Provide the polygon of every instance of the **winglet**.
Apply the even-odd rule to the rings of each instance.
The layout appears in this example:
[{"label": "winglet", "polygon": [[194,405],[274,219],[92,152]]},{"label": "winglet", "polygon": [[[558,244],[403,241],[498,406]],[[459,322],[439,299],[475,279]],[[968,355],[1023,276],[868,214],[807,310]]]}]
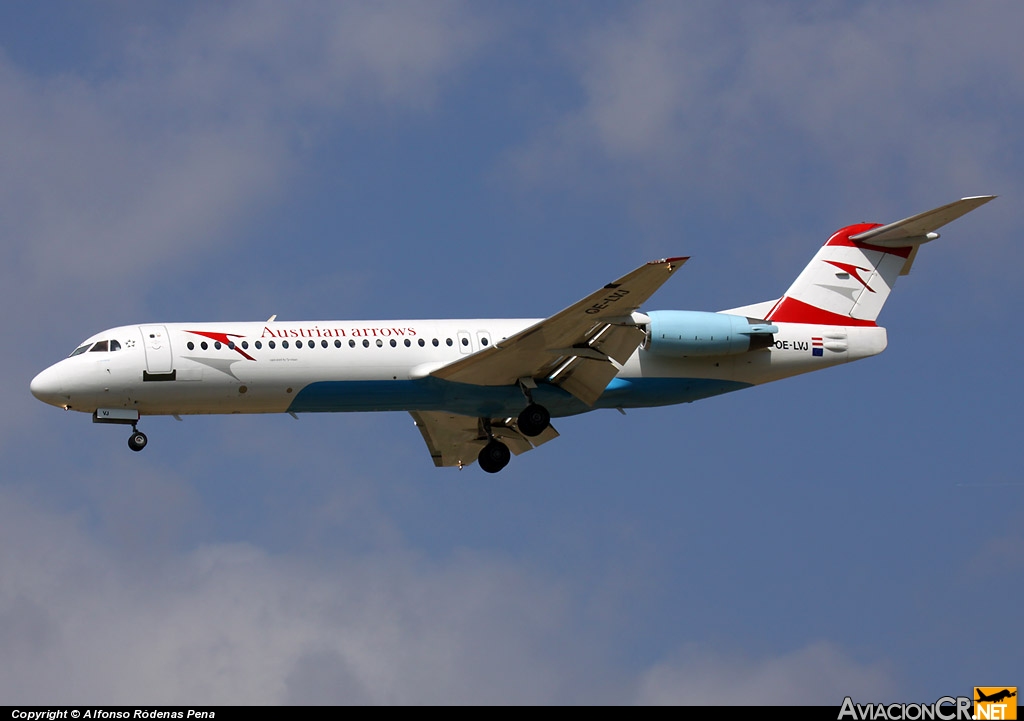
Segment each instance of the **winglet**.
[{"label": "winglet", "polygon": [[663,266],[671,273],[677,268],[686,263],[691,258],[688,256],[684,256],[682,257],[670,257],[651,261],[646,264],[648,266]]},{"label": "winglet", "polygon": [[678,263],[683,263],[689,260],[691,258],[688,256],[682,256],[680,257],[675,257],[665,258],[648,262],[647,265],[659,265],[667,263],[673,264]]}]

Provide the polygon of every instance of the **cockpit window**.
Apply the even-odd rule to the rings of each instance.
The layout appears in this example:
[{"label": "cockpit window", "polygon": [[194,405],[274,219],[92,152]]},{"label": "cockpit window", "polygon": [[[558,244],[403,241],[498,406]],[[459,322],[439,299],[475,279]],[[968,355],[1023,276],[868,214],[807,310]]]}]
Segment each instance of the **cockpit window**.
[{"label": "cockpit window", "polygon": [[110,343],[110,351],[117,351],[121,349],[121,347],[120,343],[116,340],[111,340]]},{"label": "cockpit window", "polygon": [[88,352],[107,352],[109,349],[109,344],[107,340],[97,342]]},{"label": "cockpit window", "polygon": [[91,343],[87,343],[75,349],[68,357],[73,357],[79,355],[88,351],[92,344]]}]

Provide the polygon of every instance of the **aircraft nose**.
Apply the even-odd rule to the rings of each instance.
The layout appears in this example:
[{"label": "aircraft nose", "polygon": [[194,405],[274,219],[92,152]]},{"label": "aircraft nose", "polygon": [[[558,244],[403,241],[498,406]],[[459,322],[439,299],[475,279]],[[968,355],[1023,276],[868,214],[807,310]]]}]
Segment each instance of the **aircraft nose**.
[{"label": "aircraft nose", "polygon": [[67,402],[67,398],[63,395],[62,372],[55,366],[51,366],[37,375],[33,379],[30,384],[31,393],[39,400],[52,405],[62,406]]}]

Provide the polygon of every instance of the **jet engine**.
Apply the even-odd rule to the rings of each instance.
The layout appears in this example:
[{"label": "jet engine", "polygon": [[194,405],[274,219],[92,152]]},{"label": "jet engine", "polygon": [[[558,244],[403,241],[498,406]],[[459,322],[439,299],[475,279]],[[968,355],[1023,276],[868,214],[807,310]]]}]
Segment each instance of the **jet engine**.
[{"label": "jet engine", "polygon": [[650,319],[646,340],[643,345],[644,350],[661,355],[681,357],[733,355],[766,348],[774,343],[774,333],[778,333],[778,327],[763,320],[712,312],[667,310],[646,313]]}]

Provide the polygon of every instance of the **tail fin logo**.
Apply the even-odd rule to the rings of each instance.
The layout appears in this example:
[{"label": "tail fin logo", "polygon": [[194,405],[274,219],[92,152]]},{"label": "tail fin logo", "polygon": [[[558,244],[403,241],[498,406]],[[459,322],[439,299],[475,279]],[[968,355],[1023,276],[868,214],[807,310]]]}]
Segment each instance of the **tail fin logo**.
[{"label": "tail fin logo", "polygon": [[874,271],[869,268],[865,268],[847,263],[825,259],[825,262],[837,268],[853,277],[865,287],[870,292],[875,292],[861,276],[860,272],[870,273]]}]

